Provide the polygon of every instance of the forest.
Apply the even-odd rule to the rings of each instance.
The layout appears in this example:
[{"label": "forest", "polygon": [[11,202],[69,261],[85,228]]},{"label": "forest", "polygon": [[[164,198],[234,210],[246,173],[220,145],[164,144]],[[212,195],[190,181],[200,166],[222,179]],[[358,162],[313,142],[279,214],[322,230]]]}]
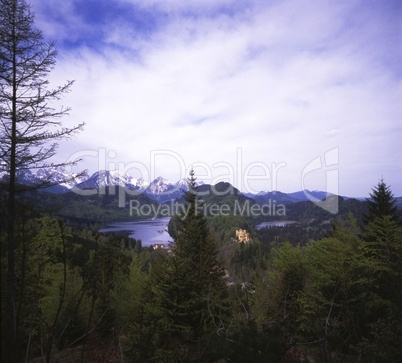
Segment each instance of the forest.
[{"label": "forest", "polygon": [[[70,110],[53,106],[70,88],[72,80],[55,89],[49,89],[48,75],[55,63],[57,53],[53,43],[45,42],[40,31],[34,29],[34,16],[25,0],[0,0],[1,107],[0,140],[1,167],[8,172],[0,181],[1,305],[1,339],[2,361],[9,362],[248,362],[402,362],[402,238],[401,219],[391,187],[382,179],[375,185],[365,203],[340,199],[340,213],[329,221],[327,214],[312,203],[298,204],[289,209],[289,218],[312,222],[281,227],[254,228],[261,220],[235,215],[210,215],[198,212],[199,197],[194,170],[188,175],[188,190],[183,196],[184,211],[172,217],[169,228],[173,241],[170,248],[143,247],[141,242],[125,235],[99,233],[100,223],[104,220],[123,217],[123,213],[112,206],[116,202],[108,196],[93,196],[84,200],[70,194],[57,197],[39,191],[50,184],[26,185],[18,180],[19,172],[32,168],[46,168],[57,151],[57,142],[82,130],[82,124],[65,129],[60,121]],[[234,198],[226,195],[220,199],[212,195],[214,203],[234,204]],[[245,200],[245,196],[237,195],[236,200]]]},{"label": "forest", "polygon": [[[141,242],[123,235],[103,235],[97,232],[99,226],[81,219],[72,221],[39,209],[22,198],[17,201],[15,268],[16,338],[14,356],[16,362],[150,362],[154,361],[199,362],[394,362],[400,360],[402,353],[399,342],[402,337],[401,280],[402,235],[399,215],[390,188],[382,180],[373,189],[366,214],[358,221],[352,213],[336,220],[317,238],[307,235],[298,226],[254,228],[250,222],[239,216],[221,216],[209,217],[195,212],[196,188],[194,174],[189,177],[190,190],[185,195],[187,208],[186,219],[179,215],[172,219],[175,239],[171,249],[156,249],[141,246]],[[7,310],[6,297],[7,255],[2,253],[2,344],[6,328]],[[238,229],[246,230],[250,236],[249,243],[239,242],[235,237]],[[1,232],[2,250],[6,242],[7,234],[2,217]],[[6,217],[4,198],[1,213]]]}]

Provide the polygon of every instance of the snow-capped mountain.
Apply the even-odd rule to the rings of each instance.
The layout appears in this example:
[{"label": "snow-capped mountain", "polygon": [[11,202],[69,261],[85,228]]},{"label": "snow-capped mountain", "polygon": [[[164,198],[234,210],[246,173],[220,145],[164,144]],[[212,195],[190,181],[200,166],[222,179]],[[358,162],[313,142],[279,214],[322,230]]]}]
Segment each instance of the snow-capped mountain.
[{"label": "snow-capped mountain", "polygon": [[156,195],[161,194],[165,194],[174,189],[175,189],[174,185],[167,180],[160,176],[159,176],[149,184],[149,185],[145,190],[147,194]]},{"label": "snow-capped mountain", "polygon": [[149,185],[144,191],[146,195],[150,198],[159,202],[159,203],[163,203],[180,197],[184,192],[174,184],[170,182],[166,179],[160,176],[159,176],[149,184]]},{"label": "snow-capped mountain", "polygon": [[[181,179],[175,183],[174,184],[175,188],[179,189],[178,190],[183,192],[188,191],[188,180],[187,178],[183,178]],[[204,185],[206,183],[202,182],[196,182],[195,184],[198,186]]]},{"label": "snow-capped mountain", "polygon": [[[187,191],[188,189],[188,180],[187,178],[183,178],[181,179],[175,183],[174,182],[174,186],[180,190]],[[200,186],[205,184],[205,183],[201,181],[199,182],[197,181],[195,182],[196,186]]]},{"label": "snow-capped mountain", "polygon": [[142,178],[138,178],[136,182],[136,186],[140,188],[141,190],[145,190],[149,185],[150,183],[144,179]]},{"label": "snow-capped mountain", "polygon": [[75,172],[67,171],[64,167],[55,167],[43,168],[39,169],[35,174],[34,172],[34,178],[38,181],[50,181],[52,184],[55,183],[67,189],[70,189],[76,185],[83,182],[89,178],[87,171],[81,174],[73,173]]},{"label": "snow-capped mountain", "polygon": [[[150,183],[148,187],[145,190],[145,194],[152,199],[156,200],[160,203],[164,203],[172,200],[177,199],[182,197],[184,192],[188,190],[188,183],[187,178],[183,178],[175,183],[172,183],[162,177],[158,177]],[[198,185],[201,185],[205,183],[195,183]]]},{"label": "snow-capped mountain", "polygon": [[[98,190],[110,187],[121,187],[141,193],[160,203],[168,202],[182,197],[183,193],[188,190],[187,178],[184,178],[174,183],[169,182],[168,180],[160,176],[150,182],[141,178],[136,179],[125,172],[114,170],[100,170],[89,176],[87,172],[79,175],[70,171],[63,167],[57,167],[53,166],[48,168],[43,168],[36,170],[26,170],[18,173],[17,178],[18,182],[29,186],[40,185],[45,182],[52,185],[44,189],[45,191],[58,194],[67,192],[76,188]],[[256,194],[246,193],[244,195],[255,200],[258,203],[264,204],[270,199],[285,204],[311,200],[312,198],[316,200],[322,200],[332,195],[322,191],[314,191],[304,190],[292,193],[282,193],[278,191],[268,192],[260,192]],[[4,165],[0,165],[0,180],[6,180],[8,173]],[[202,182],[197,182],[198,187],[205,184]]]},{"label": "snow-capped mountain", "polygon": [[[27,170],[18,174],[18,179],[21,184],[31,185],[40,184],[44,182],[48,182],[53,185],[44,190],[53,193],[62,193],[76,189],[86,189],[97,190],[108,187],[121,187],[142,192],[149,197],[161,203],[181,197],[184,191],[188,191],[187,178],[183,178],[175,183],[171,183],[166,179],[160,176],[150,182],[141,178],[136,179],[125,172],[114,170],[100,170],[89,176],[87,172],[79,175],[70,171],[63,167],[56,167],[42,168],[35,171]],[[4,178],[8,175],[4,167],[0,167],[0,179]],[[205,184],[201,182],[196,185]]]},{"label": "snow-capped mountain", "polygon": [[[89,178],[89,176],[86,171],[80,174],[74,173],[61,166],[52,166],[47,168],[41,168],[37,170],[26,170],[17,172],[16,176],[19,183],[29,186],[42,185],[45,183],[51,185],[45,189],[50,192],[57,193],[66,192],[74,186],[84,181]],[[7,177],[8,173],[3,166],[0,170],[0,180]]]},{"label": "snow-capped mountain", "polygon": [[81,189],[98,189],[113,186],[118,186],[127,188],[132,190],[136,189],[140,189],[144,184],[143,179],[139,180],[141,187],[139,186],[137,180],[126,173],[117,171],[103,170],[96,172],[90,177],[84,181],[75,185],[76,188]]},{"label": "snow-capped mountain", "polygon": [[175,187],[180,190],[187,191],[188,189],[188,180],[187,178],[183,178],[181,179],[174,184]]}]

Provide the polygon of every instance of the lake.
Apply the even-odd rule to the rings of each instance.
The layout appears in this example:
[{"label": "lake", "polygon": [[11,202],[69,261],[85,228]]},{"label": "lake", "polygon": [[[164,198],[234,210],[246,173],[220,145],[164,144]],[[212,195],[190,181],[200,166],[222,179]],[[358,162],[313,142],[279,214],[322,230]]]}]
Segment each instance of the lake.
[{"label": "lake", "polygon": [[100,229],[99,232],[104,233],[126,233],[130,238],[134,238],[142,241],[142,246],[146,247],[157,243],[164,244],[166,248],[172,239],[166,230],[170,219],[170,217],[164,217],[166,218],[144,219],[127,222],[119,222],[113,223],[104,228]]},{"label": "lake", "polygon": [[[142,246],[147,247],[153,244],[164,244],[166,248],[173,238],[166,231],[170,218],[171,217],[163,217],[165,218],[143,219],[126,222],[118,222],[112,223],[104,228],[100,229],[99,232],[104,233],[122,233],[127,234],[130,238],[134,238],[142,241]],[[295,221],[271,221],[259,224],[255,227],[257,230],[261,228],[276,226],[283,227],[291,224],[298,223]]]},{"label": "lake", "polygon": [[264,222],[255,226],[255,227],[257,230],[265,227],[283,227],[292,224],[297,223],[296,221],[292,221],[286,220],[288,221],[276,221]]}]

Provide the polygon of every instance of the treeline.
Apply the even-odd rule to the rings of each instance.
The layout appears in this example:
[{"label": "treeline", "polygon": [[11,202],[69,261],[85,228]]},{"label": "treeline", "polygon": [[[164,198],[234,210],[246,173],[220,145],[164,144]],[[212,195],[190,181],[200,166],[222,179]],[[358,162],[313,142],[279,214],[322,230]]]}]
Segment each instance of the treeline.
[{"label": "treeline", "polygon": [[[149,362],[153,361],[182,362],[198,361],[207,362],[292,362],[299,361],[322,362],[393,362],[401,360],[402,318],[402,238],[397,212],[389,189],[382,181],[374,189],[368,212],[361,224],[353,217],[335,222],[326,237],[303,244],[284,242],[267,236],[270,229],[256,231],[240,216],[222,216],[207,218],[191,209],[196,199],[194,177],[190,176],[190,192],[186,193],[187,215],[175,217],[176,235],[172,250],[143,248],[140,242],[124,236],[104,235],[47,215],[41,215],[22,205],[18,214],[15,256],[16,280],[15,302],[17,339],[15,362]],[[7,313],[5,305],[7,260],[2,257],[2,316]],[[252,241],[246,244],[235,241],[236,229],[248,229]],[[1,242],[4,246],[5,234],[2,225]],[[6,327],[2,318],[2,333],[6,334]]]}]

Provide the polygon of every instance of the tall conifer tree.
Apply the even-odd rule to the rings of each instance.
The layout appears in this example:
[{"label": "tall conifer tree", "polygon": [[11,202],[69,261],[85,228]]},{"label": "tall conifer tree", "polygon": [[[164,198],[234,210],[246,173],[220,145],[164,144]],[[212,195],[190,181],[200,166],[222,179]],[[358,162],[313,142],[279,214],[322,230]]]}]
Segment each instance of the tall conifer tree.
[{"label": "tall conifer tree", "polygon": [[188,190],[185,194],[186,207],[184,213],[175,217],[176,233],[171,255],[166,257],[159,267],[155,269],[154,274],[156,281],[155,289],[161,336],[163,354],[170,354],[177,359],[185,361],[197,360],[201,362],[207,351],[206,343],[208,336],[223,328],[223,323],[226,312],[225,304],[226,288],[223,269],[218,256],[218,247],[214,240],[210,237],[206,218],[200,205],[201,201],[198,199],[196,181],[192,169],[188,181]]},{"label": "tall conifer tree", "polygon": [[367,224],[373,221],[374,219],[379,218],[386,216],[390,216],[391,220],[397,223],[399,219],[398,212],[396,205],[396,201],[390,188],[384,181],[385,180],[381,179],[375,188],[372,189],[372,193],[369,194],[371,198],[367,199],[368,207],[368,214],[363,216],[363,221]]},{"label": "tall conifer tree", "polygon": [[368,214],[363,216],[365,238],[366,242],[366,249],[368,256],[370,256],[376,264],[376,268],[382,274],[386,271],[391,274],[395,274],[397,270],[402,272],[400,268],[402,255],[402,247],[399,217],[395,199],[389,186],[382,180],[373,189],[370,195],[372,199],[367,199],[368,205]]},{"label": "tall conifer tree", "polygon": [[184,213],[175,217],[176,219],[178,228],[176,232],[175,249],[175,254],[182,259],[188,259],[193,271],[197,273],[201,283],[206,285],[216,280],[220,281],[224,273],[218,258],[218,246],[209,234],[206,216],[204,214],[203,204],[198,195],[196,180],[192,169],[188,181],[188,190],[184,195],[187,206]]},{"label": "tall conifer tree", "polygon": [[400,350],[400,342],[402,338],[402,234],[396,202],[389,186],[381,180],[370,195],[372,200],[368,200],[368,214],[364,216],[364,235],[365,243],[363,248],[366,256],[367,268],[366,275],[370,283],[367,295],[370,301],[369,306],[368,325],[370,333],[370,343],[367,348],[378,361],[400,361],[402,357]]}]

